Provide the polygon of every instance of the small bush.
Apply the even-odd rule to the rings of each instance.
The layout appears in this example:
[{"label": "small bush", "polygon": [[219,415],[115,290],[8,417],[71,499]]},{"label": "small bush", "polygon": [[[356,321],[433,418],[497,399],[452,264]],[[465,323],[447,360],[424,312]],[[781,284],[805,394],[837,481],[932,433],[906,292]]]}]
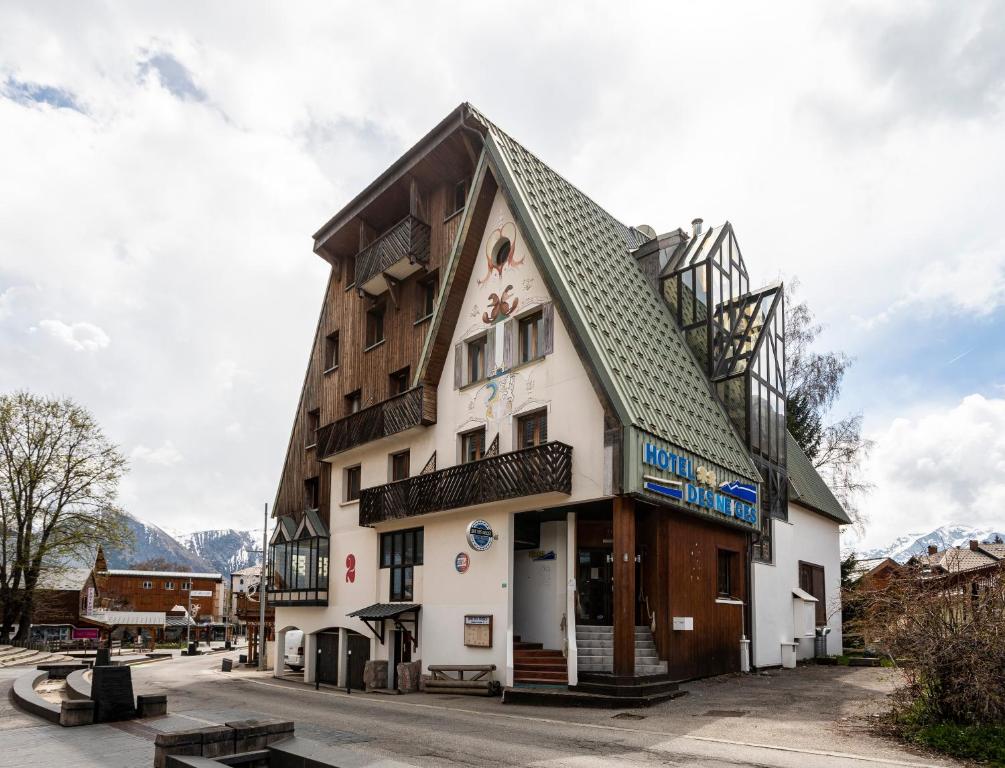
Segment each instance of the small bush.
[{"label": "small bush", "polygon": [[962,726],[945,724],[929,725],[906,730],[904,735],[915,742],[955,757],[981,760],[999,768],[1005,768],[1005,726]]}]

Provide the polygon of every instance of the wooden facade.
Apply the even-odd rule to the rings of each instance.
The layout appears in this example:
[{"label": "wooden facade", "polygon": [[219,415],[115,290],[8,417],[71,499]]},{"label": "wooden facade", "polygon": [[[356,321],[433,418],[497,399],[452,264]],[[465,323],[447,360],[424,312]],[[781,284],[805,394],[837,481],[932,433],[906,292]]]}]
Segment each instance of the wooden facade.
[{"label": "wooden facade", "polygon": [[[438,299],[440,282],[462,221],[464,195],[470,187],[476,158],[469,139],[457,130],[432,147],[398,178],[379,180],[316,235],[316,251],[332,265],[272,515],[287,515],[299,521],[305,509],[315,504],[323,521],[328,526],[331,480],[323,455],[390,434],[399,427],[407,428],[413,424],[396,424],[389,433],[383,418],[376,427],[376,416],[385,415],[381,404],[400,393],[400,379],[392,379],[392,374],[404,374],[410,388],[414,386],[419,359],[431,322],[426,288],[432,283]],[[399,231],[408,233],[401,254],[414,260],[417,269],[401,281],[387,275],[386,288],[376,295],[360,290],[357,275],[374,284],[380,260],[396,253],[397,243],[378,256],[375,246],[382,236],[394,241]],[[333,445],[334,423],[355,414],[347,396],[359,392],[359,409],[375,409],[356,437],[338,437]],[[430,423],[435,417],[435,388],[428,388],[419,397],[416,423]],[[383,341],[367,343],[367,313],[383,308]],[[331,361],[332,341],[337,333],[338,359]],[[343,421],[364,423],[365,417]],[[316,498],[310,485],[317,479]]]},{"label": "wooden facade", "polygon": [[223,593],[223,575],[209,576],[205,574],[170,573],[133,571],[124,573],[115,571],[98,574],[102,601],[108,604],[111,610],[127,610],[143,612],[171,612],[176,605],[187,606],[189,593],[188,589],[182,589],[183,583],[190,582],[192,590],[203,590],[212,591],[214,596],[193,598],[193,603],[200,606],[200,616],[212,616],[219,618],[216,608]]}]

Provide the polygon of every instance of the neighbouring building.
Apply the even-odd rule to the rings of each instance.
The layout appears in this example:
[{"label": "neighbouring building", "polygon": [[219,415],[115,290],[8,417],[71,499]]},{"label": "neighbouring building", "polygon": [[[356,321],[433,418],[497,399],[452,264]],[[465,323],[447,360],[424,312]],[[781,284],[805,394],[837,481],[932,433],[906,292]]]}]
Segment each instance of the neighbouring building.
[{"label": "neighbouring building", "polygon": [[244,635],[247,629],[247,621],[243,618],[247,611],[246,603],[249,593],[257,593],[261,578],[261,565],[251,566],[231,573],[227,600],[228,618],[233,635]]},{"label": "neighbouring building", "polygon": [[67,642],[73,639],[74,631],[85,626],[81,619],[95,608],[98,592],[98,586],[93,568],[70,567],[46,570],[41,576],[35,594],[30,638],[35,641],[56,642]]},{"label": "neighbouring building", "polygon": [[332,266],[274,504],[268,591],[275,613],[277,675],[286,631],[305,631],[305,680],[358,685],[365,661],[387,663],[388,687],[396,687],[398,663],[491,665],[514,699],[527,683],[650,700],[673,694],[675,681],[780,663],[783,643],[796,644],[819,624],[832,626],[831,648],[841,647],[830,608],[839,595],[839,527],[848,518],[785,430],[784,291],[780,284],[754,289],[731,224],[705,229],[701,220],[659,236],[651,227],[623,225],[469,105],[463,103],[314,234],[314,251]]}]

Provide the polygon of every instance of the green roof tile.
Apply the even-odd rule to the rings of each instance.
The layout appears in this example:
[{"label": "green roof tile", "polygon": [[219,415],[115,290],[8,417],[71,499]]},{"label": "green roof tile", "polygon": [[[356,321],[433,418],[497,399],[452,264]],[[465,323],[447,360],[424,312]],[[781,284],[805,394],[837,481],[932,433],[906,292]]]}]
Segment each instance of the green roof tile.
[{"label": "green roof tile", "polygon": [[787,465],[790,488],[790,500],[808,507],[843,524],[850,524],[851,520],[841,505],[793,436],[787,432]]},{"label": "green roof tile", "polygon": [[472,109],[472,114],[487,128],[486,146],[523,215],[536,231],[529,233],[545,250],[542,267],[550,274],[615,407],[625,421],[749,479],[759,481],[759,473],[684,340],[664,302],[643,275],[630,251],[646,240],[639,232],[621,223],[496,126]]}]

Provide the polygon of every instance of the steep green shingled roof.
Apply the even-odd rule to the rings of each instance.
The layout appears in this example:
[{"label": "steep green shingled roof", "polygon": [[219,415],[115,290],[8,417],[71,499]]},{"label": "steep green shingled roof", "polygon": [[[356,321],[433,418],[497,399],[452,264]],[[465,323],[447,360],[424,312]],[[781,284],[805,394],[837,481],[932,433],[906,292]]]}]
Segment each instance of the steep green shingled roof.
[{"label": "steep green shingled roof", "polygon": [[790,500],[802,504],[843,524],[851,524],[850,519],[840,503],[829,488],[793,436],[787,432],[787,466],[791,493]]},{"label": "steep green shingled roof", "polygon": [[759,474],[662,300],[641,272],[629,250],[645,240],[633,229],[626,227],[475,110],[471,114],[484,123],[488,131],[486,147],[514,196],[519,215],[532,224],[530,236],[545,263],[540,266],[548,272],[616,409],[628,423],[751,480],[759,480]]}]

